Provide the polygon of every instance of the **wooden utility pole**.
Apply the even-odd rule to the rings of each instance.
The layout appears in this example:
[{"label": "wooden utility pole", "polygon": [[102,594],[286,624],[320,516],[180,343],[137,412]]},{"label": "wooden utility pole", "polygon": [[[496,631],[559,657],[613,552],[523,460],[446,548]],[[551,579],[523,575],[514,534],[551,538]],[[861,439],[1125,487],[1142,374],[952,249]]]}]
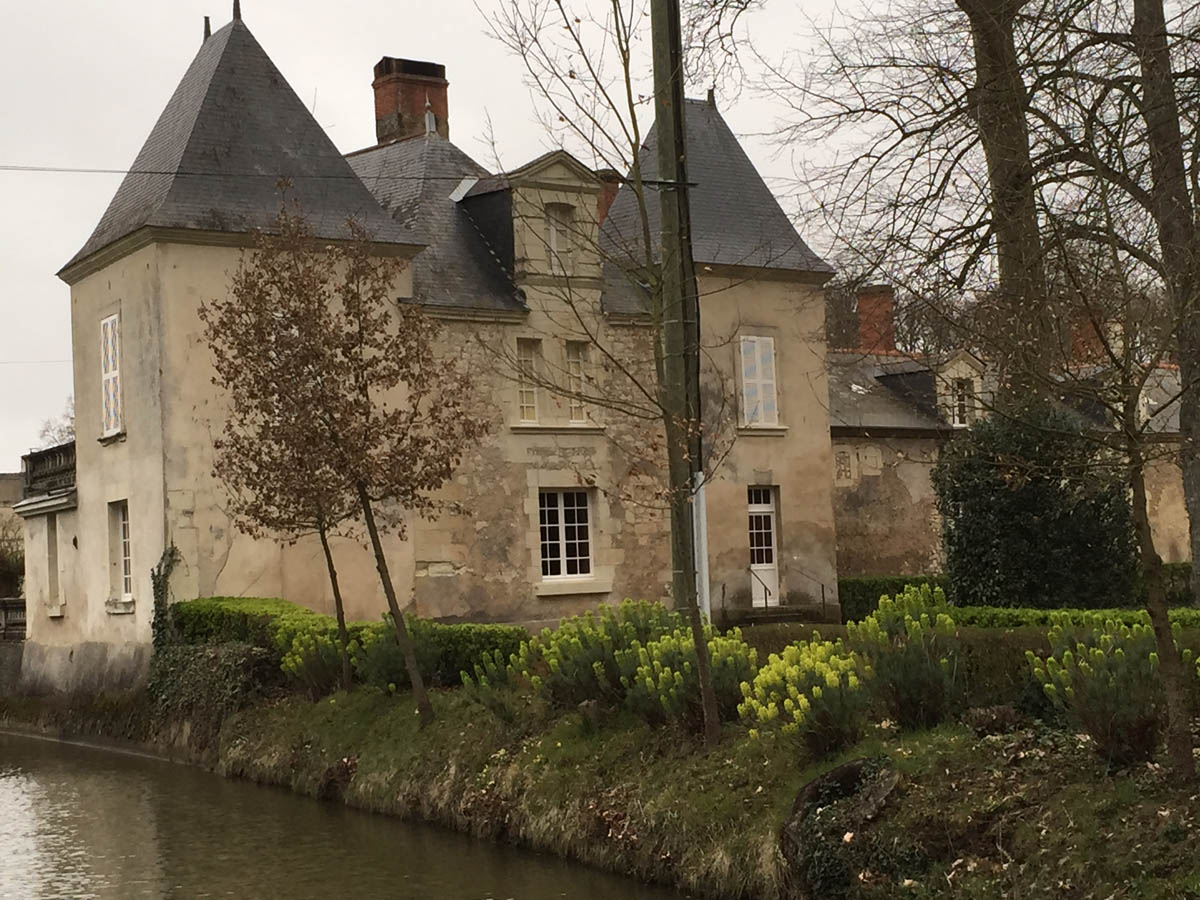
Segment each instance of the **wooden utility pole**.
[{"label": "wooden utility pole", "polygon": [[692,495],[697,473],[702,473],[699,383],[699,301],[691,243],[684,121],[684,93],[679,0],[651,0],[651,15],[662,256],[661,262],[663,379],[660,386],[668,451],[668,470],[671,517],[673,592],[676,607],[687,611],[697,656],[706,745],[715,745],[720,739],[719,713],[711,675],[711,666],[697,594],[696,540],[693,528]]}]

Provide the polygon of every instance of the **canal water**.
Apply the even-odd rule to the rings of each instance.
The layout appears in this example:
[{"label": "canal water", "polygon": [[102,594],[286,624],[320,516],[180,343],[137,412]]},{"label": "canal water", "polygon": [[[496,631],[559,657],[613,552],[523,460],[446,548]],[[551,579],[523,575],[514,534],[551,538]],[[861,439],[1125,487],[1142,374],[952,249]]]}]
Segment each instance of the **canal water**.
[{"label": "canal water", "polygon": [[679,900],[679,895],[535,853],[475,840],[451,832],[317,802],[275,789],[229,780],[190,767],[84,747],[0,734],[0,898],[15,900],[42,898],[279,898],[289,900],[347,900],[351,898],[427,898],[431,900],[548,900],[554,898],[645,900]]}]

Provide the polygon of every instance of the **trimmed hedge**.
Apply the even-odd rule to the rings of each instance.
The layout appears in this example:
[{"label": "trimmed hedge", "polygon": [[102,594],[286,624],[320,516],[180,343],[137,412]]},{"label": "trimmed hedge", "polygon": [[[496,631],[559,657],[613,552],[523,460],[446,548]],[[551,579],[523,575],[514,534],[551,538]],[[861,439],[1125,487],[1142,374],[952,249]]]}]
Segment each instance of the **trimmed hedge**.
[{"label": "trimmed hedge", "polygon": [[[893,596],[902,593],[906,585],[919,586],[925,584],[943,588],[951,605],[961,598],[956,597],[948,576],[941,574],[920,574],[922,575],[846,577],[838,580],[839,599],[841,606],[842,622],[859,621],[869,615],[877,608],[880,597],[884,595]],[[1190,585],[1192,566],[1190,562],[1164,564],[1164,575],[1167,585],[1168,604],[1173,607],[1192,607],[1193,603]],[[1136,609],[1143,601],[1143,597],[1130,599],[1129,608]],[[999,610],[1003,607],[974,607],[965,602],[961,608]],[[1017,627],[1028,623],[1023,620],[1016,620],[1002,627]],[[1058,609],[1037,610],[1047,615]],[[1048,624],[1048,619],[1042,619],[1032,624]],[[956,613],[955,621],[964,624]],[[1093,610],[1106,614],[1109,610]],[[1024,613],[1033,611],[1020,608]]]},{"label": "trimmed hedge", "polygon": [[[505,660],[520,650],[521,644],[529,639],[529,633],[520,626],[496,624],[446,624],[406,615],[405,620],[413,641],[419,668],[428,685],[436,687],[452,687],[462,684],[461,672],[472,671],[484,655],[493,656],[498,650]],[[383,688],[405,689],[410,686],[408,674],[400,649],[395,640],[390,617],[385,616],[385,621],[364,626],[351,648],[355,669],[362,682]]]},{"label": "trimmed hedge", "polygon": [[211,597],[176,603],[169,607],[169,620],[175,642],[186,644],[216,644],[234,642],[251,644],[281,655],[289,648],[295,635],[303,631],[322,628],[336,620],[278,598]]},{"label": "trimmed hedge", "polygon": [[[952,609],[955,621],[963,625],[987,629],[1037,627],[1045,629],[1049,627],[1053,618],[1065,615],[1073,625],[1086,625],[1111,620],[1128,625],[1149,623],[1149,618],[1144,609],[1130,608],[1086,610],[1080,609],[1046,609],[979,607],[963,606]],[[1169,613],[1172,622],[1189,629],[1200,628],[1200,608],[1173,608]]]},{"label": "trimmed hedge", "polygon": [[[329,638],[336,644],[337,632],[336,619],[276,598],[215,598],[196,599],[171,605],[169,619],[175,641],[186,645],[249,644],[267,651],[277,667],[299,638]],[[530,636],[522,626],[464,623],[447,624],[406,616],[421,671],[431,686],[451,686],[459,684],[461,670],[471,671],[482,655],[500,650],[507,659]],[[374,665],[355,665],[364,681],[386,688],[391,683],[402,689],[408,685],[407,674],[388,619],[381,622],[348,622],[350,641],[359,648],[371,646]]]}]

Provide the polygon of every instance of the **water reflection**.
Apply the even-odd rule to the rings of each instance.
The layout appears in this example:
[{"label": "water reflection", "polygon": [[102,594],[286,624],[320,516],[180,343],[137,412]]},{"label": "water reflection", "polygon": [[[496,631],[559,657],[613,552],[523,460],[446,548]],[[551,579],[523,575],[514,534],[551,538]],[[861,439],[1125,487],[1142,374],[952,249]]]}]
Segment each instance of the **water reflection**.
[{"label": "water reflection", "polygon": [[437,829],[369,815],[167,763],[26,738],[0,735],[0,899],[52,898],[225,897],[301,900],[351,897],[546,900],[550,898],[668,900],[679,896],[544,856],[482,842]]}]

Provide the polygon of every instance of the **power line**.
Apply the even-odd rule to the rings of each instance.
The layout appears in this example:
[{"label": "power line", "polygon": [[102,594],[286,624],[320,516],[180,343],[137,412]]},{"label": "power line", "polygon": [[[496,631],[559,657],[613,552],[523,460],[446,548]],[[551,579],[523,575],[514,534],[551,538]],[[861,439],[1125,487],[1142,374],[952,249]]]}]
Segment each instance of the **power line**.
[{"label": "power line", "polygon": [[[0,172],[67,174],[136,175],[211,178],[263,178],[297,180],[350,180],[366,182],[381,181],[444,181],[458,183],[471,178],[479,179],[498,176],[492,175],[457,174],[440,176],[434,175],[384,174],[359,175],[352,172],[346,175],[298,173],[232,172],[207,172],[176,170],[102,168],[11,164],[0,164]],[[642,178],[642,184],[654,188],[674,185],[668,180]],[[627,178],[618,178],[622,184],[629,183]],[[688,182],[686,186],[697,187],[696,183]]]},{"label": "power line", "polygon": [[180,170],[134,169],[53,166],[35,165],[0,164],[0,171],[25,173],[131,175],[200,177],[211,178],[252,178],[327,180],[393,180],[418,181],[441,180],[459,182],[465,178],[478,176],[452,175],[443,176],[409,175],[404,174],[359,176],[353,173],[344,175],[326,174],[243,172],[199,172]]}]

